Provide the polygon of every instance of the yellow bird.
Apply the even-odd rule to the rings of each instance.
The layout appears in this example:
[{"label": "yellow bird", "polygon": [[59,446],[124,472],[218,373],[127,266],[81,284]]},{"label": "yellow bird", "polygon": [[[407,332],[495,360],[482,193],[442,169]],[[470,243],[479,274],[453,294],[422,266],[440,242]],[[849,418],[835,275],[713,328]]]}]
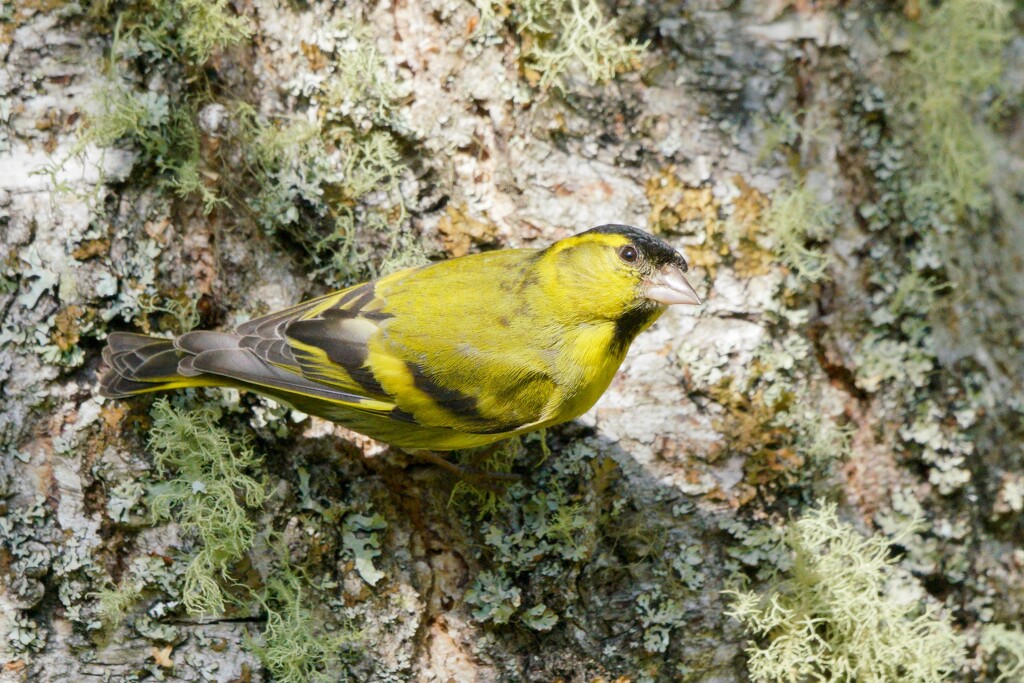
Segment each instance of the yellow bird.
[{"label": "yellow bird", "polygon": [[672,304],[700,304],[700,299],[683,275],[688,267],[683,257],[666,243],[636,228],[608,224],[570,237],[543,249],[510,249],[477,254],[405,270],[314,299],[245,323],[228,332],[191,331],[172,340],[122,332],[110,333],[103,356],[109,367],[100,382],[100,394],[111,399],[186,387],[223,386],[253,391],[406,450],[441,451],[479,446],[573,419],[588,410],[606,390],[633,340]]}]

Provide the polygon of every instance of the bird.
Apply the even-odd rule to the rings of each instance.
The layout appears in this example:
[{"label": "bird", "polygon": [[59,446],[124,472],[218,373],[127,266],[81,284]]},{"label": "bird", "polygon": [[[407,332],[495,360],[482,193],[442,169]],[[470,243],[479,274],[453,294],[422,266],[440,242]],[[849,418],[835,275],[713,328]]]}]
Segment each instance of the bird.
[{"label": "bird", "polygon": [[493,250],[406,269],[256,318],[227,331],[197,330],[170,339],[120,331],[109,333],[102,355],[108,368],[99,380],[99,394],[110,400],[190,387],[228,387],[251,391],[444,465],[449,462],[435,452],[477,447],[572,420],[590,409],[607,389],[634,339],[673,304],[699,305],[702,301],[684,275],[688,268],[684,257],[664,241],[635,227],[609,223],[541,247]]}]

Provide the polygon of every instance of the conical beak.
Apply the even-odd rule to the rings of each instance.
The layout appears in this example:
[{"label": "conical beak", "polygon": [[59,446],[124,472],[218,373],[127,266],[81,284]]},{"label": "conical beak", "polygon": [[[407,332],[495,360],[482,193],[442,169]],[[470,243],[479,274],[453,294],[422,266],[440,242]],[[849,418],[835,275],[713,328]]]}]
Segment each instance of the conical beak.
[{"label": "conical beak", "polygon": [[669,264],[663,267],[647,281],[645,294],[648,299],[665,305],[680,304],[699,305],[701,301],[698,295],[685,278],[681,269],[674,265]]}]

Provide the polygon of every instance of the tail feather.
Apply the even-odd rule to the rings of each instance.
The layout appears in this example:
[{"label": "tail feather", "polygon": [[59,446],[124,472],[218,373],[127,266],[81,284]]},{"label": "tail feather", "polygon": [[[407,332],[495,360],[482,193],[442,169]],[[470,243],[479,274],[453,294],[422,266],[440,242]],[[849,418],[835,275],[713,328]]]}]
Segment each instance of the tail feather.
[{"label": "tail feather", "polygon": [[123,332],[116,332],[109,335],[102,356],[108,367],[99,384],[100,394],[108,398],[122,398],[144,393],[194,386],[209,386],[223,384],[223,379],[207,376],[186,376],[178,372],[178,364],[187,354],[175,348],[173,340]]}]

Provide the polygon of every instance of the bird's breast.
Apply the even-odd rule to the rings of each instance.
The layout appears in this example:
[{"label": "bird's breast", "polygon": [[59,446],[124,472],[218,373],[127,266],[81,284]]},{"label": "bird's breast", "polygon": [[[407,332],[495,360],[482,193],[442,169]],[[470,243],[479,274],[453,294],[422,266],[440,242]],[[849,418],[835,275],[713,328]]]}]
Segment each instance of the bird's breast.
[{"label": "bird's breast", "polygon": [[567,338],[561,347],[557,362],[558,374],[563,379],[557,422],[577,417],[591,408],[609,386],[625,356],[625,349],[619,350],[614,342],[616,331],[611,321],[578,326]]}]

